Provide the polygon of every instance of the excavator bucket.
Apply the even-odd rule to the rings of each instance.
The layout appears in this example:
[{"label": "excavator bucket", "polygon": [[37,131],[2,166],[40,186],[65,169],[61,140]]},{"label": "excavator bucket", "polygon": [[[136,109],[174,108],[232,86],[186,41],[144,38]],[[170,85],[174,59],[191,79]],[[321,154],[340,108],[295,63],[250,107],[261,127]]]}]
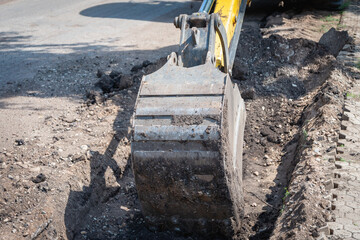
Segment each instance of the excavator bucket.
[{"label": "excavator bucket", "polygon": [[167,63],[158,71],[143,78],[135,108],[135,115],[133,120],[134,132],[132,147],[132,163],[136,186],[141,204],[143,214],[149,224],[157,229],[171,229],[189,233],[212,234],[219,233],[226,236],[232,236],[240,226],[241,214],[243,210],[242,177],[242,159],[243,137],[245,122],[245,107],[237,86],[233,84],[228,74],[223,73],[211,64],[206,64],[189,68],[180,67],[175,65],[175,56],[171,55]]},{"label": "excavator bucket", "polygon": [[[144,217],[151,228],[158,230],[170,229],[184,233],[197,233],[203,235],[220,235],[231,237],[239,230],[243,208],[242,177],[242,161],[243,137],[245,122],[245,106],[237,85],[232,83],[230,75],[241,28],[242,18],[235,18],[234,36],[230,42],[230,48],[228,48],[227,34],[219,14],[202,12],[190,15],[181,15],[175,19],[175,26],[181,29],[180,46],[179,52],[169,55],[167,63],[156,72],[143,77],[137,98],[133,120],[132,165],[136,186]],[[238,7],[239,13],[243,13],[246,6],[246,1],[232,1],[237,4],[242,3]],[[211,9],[212,2],[203,5]]]}]

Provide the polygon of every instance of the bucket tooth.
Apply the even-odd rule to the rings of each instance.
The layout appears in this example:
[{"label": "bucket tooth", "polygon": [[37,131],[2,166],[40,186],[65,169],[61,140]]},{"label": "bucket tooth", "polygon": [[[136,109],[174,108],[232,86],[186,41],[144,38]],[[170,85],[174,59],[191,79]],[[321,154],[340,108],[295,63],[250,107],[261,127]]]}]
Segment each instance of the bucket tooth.
[{"label": "bucket tooth", "polygon": [[136,186],[143,213],[148,224],[158,230],[169,229],[185,233],[216,234],[231,236],[240,229],[240,222],[243,209],[242,176],[242,159],[243,137],[245,118],[245,107],[237,86],[233,84],[229,76],[217,69],[209,63],[195,67],[187,68],[176,66],[171,59],[163,67],[154,73],[143,78],[136,104],[133,122],[134,131],[132,146],[132,164]]}]

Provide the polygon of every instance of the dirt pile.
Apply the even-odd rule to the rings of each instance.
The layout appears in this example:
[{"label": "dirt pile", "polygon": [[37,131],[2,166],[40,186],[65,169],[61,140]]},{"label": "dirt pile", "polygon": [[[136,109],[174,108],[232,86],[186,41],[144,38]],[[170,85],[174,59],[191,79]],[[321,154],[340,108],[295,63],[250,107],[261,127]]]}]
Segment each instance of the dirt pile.
[{"label": "dirt pile", "polygon": [[[333,145],[336,132],[339,128],[338,121],[343,99],[343,94],[351,79],[347,77],[335,59],[331,50],[318,42],[322,35],[317,32],[313,34],[299,32],[293,29],[294,35],[302,38],[295,38],[288,33],[289,27],[302,20],[302,25],[311,26],[319,24],[319,18],[308,14],[303,13],[290,17],[284,17],[281,25],[266,29],[260,29],[267,24],[252,22],[246,22],[242,33],[234,69],[234,76],[242,92],[242,97],[246,99],[247,115],[247,123],[245,132],[244,170],[245,202],[245,216],[242,233],[238,237],[242,239],[266,239],[293,238],[301,236],[307,239],[319,236],[319,229],[331,215],[326,202],[326,176],[319,176],[314,169],[324,173],[330,165],[329,158],[323,157],[318,164],[318,158],[326,154],[329,146]],[[319,141],[316,134],[311,135],[315,140],[315,145],[310,139],[310,129],[314,131],[321,129],[323,137],[320,144],[323,148],[319,149]],[[311,152],[311,156],[317,156],[311,164],[302,162],[303,153],[305,156],[312,147],[316,153]],[[336,119],[330,124],[325,124],[326,115]],[[317,122],[317,126],[307,129],[309,121]],[[299,171],[304,164],[313,171]],[[330,35],[335,36],[332,29],[323,39]],[[312,109],[313,115],[309,116],[309,109]],[[319,110],[324,115],[316,114]],[[274,21],[271,17],[266,21]],[[302,138],[306,135],[306,141]],[[340,41],[339,45],[344,44]]]}]

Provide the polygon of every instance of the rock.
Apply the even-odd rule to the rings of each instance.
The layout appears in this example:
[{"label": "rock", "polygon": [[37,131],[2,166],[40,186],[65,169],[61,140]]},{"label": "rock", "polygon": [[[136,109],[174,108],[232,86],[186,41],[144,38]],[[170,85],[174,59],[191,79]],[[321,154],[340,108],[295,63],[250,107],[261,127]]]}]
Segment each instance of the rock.
[{"label": "rock", "polygon": [[235,61],[232,74],[233,78],[240,80],[246,80],[246,76],[248,75],[249,70],[248,66],[244,63],[239,61]]},{"label": "rock", "polygon": [[6,169],[7,166],[5,162],[2,162],[0,165],[0,169]]},{"label": "rock", "polygon": [[272,131],[269,129],[265,129],[267,128],[263,129],[260,131],[261,136],[266,137],[272,134]]},{"label": "rock", "polygon": [[93,104],[97,103],[101,103],[103,102],[103,98],[101,94],[97,91],[91,90],[86,93],[86,98],[88,99],[88,103]]},{"label": "rock", "polygon": [[255,202],[250,205],[252,207],[257,207],[257,204]]},{"label": "rock", "polygon": [[324,185],[326,190],[329,191],[334,188],[333,180],[332,179],[330,179],[326,181],[325,180]]},{"label": "rock", "polygon": [[11,157],[13,155],[11,153],[7,152],[5,152],[4,155],[8,157]]},{"label": "rock", "polygon": [[330,235],[330,230],[327,224],[326,225],[318,229],[318,233],[324,233],[326,235]]},{"label": "rock", "polygon": [[30,180],[32,180],[32,182],[36,183],[40,183],[45,181],[46,180],[46,176],[42,173],[40,173],[40,174],[35,177],[34,177]]},{"label": "rock", "polygon": [[86,161],[87,158],[86,157],[84,154],[77,154],[71,157],[72,158],[72,162],[74,163],[82,161]]},{"label": "rock", "polygon": [[265,26],[263,27],[267,28],[275,26],[283,25],[284,23],[283,18],[284,20],[283,16],[279,15],[275,15],[277,16],[271,16],[267,17]]},{"label": "rock", "polygon": [[97,72],[96,76],[99,78],[101,78],[104,74],[104,72],[102,70],[98,69]]},{"label": "rock", "polygon": [[132,86],[133,84],[133,80],[131,76],[125,75],[123,76],[122,76],[118,79],[117,80],[114,86],[116,88],[120,90],[122,90]]},{"label": "rock", "polygon": [[332,55],[336,57],[343,48],[348,41],[349,40],[349,36],[347,31],[338,31],[334,28],[332,28],[322,36],[319,41],[319,44],[323,45]]},{"label": "rock", "polygon": [[150,61],[146,60],[142,63],[143,68],[144,67],[146,67],[152,64]]},{"label": "rock", "polygon": [[257,171],[256,171],[252,173],[256,176],[259,176],[259,172]]},{"label": "rock", "polygon": [[241,95],[244,100],[251,99],[255,99],[255,89],[253,88],[249,88],[251,89],[247,89],[243,91]]},{"label": "rock", "polygon": [[266,162],[266,166],[269,166],[274,164],[272,160],[271,159],[267,159]]},{"label": "rock", "polygon": [[16,139],[15,141],[17,145],[18,146],[25,145],[25,141],[22,139]]},{"label": "rock", "polygon": [[122,73],[118,71],[113,70],[112,72],[111,70],[111,73],[109,75],[110,78],[114,79],[120,77],[121,77]]},{"label": "rock", "polygon": [[281,142],[279,138],[275,135],[269,135],[268,137],[267,135],[267,139],[268,141],[273,143],[278,144]]},{"label": "rock", "polygon": [[71,123],[76,122],[76,118],[73,116],[66,116],[62,118],[62,122],[63,121],[67,123]]},{"label": "rock", "polygon": [[44,183],[40,183],[37,187],[40,191],[45,192],[45,193],[51,190],[47,182],[42,182]]},{"label": "rock", "polygon": [[331,201],[327,200],[322,200],[319,205],[324,209],[330,209],[331,207]]},{"label": "rock", "polygon": [[152,64],[150,61],[146,60],[141,64],[135,65],[131,70],[131,72],[136,72],[143,68],[144,68]]},{"label": "rock", "polygon": [[95,86],[100,88],[104,93],[108,93],[112,91],[114,87],[115,82],[114,79],[113,79],[107,75],[105,75],[105,74],[101,76],[99,81],[95,84]]},{"label": "rock", "polygon": [[86,145],[82,145],[80,148],[85,151],[87,151],[89,147]]}]

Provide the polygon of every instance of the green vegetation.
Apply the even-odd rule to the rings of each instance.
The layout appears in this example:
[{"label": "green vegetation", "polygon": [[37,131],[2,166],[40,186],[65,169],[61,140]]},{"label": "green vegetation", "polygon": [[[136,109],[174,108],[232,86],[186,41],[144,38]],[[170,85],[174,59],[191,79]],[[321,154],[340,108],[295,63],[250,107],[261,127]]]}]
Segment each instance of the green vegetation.
[{"label": "green vegetation", "polygon": [[304,128],[303,131],[303,135],[306,140],[308,137],[308,133]]},{"label": "green vegetation", "polygon": [[340,24],[340,18],[336,15],[329,15],[321,18],[321,20],[325,23],[321,25],[320,32],[324,33],[328,31],[333,27],[339,30],[339,29],[343,29],[347,27],[346,26],[342,24]]},{"label": "green vegetation", "polygon": [[[290,192],[289,192],[287,187],[284,188],[285,192],[283,198],[282,197],[283,203],[284,203],[286,199],[290,194]],[[281,210],[280,209],[280,214],[282,214],[285,208],[285,204],[283,204]]]},{"label": "green vegetation", "polygon": [[356,68],[360,69],[360,60],[358,60],[356,64],[355,63]]},{"label": "green vegetation", "polygon": [[283,204],[281,209],[280,212],[280,216],[282,214],[285,208],[285,205]]},{"label": "green vegetation", "polygon": [[282,199],[284,202],[285,200],[290,194],[287,188],[287,187],[284,188],[285,192],[284,197]]},{"label": "green vegetation", "polygon": [[346,161],[345,159],[341,157],[339,161],[343,162],[347,162]]},{"label": "green vegetation", "polygon": [[342,144],[337,147],[344,147],[344,144]]},{"label": "green vegetation", "polygon": [[334,17],[330,15],[328,16],[327,16],[321,19],[324,21],[327,22],[338,22],[339,20],[339,19]]},{"label": "green vegetation", "polygon": [[332,26],[326,25],[321,25],[321,27],[320,32],[324,33],[329,31],[331,27]]},{"label": "green vegetation", "polygon": [[347,25],[342,24],[338,24],[337,26],[337,30],[342,30],[347,28]]},{"label": "green vegetation", "polygon": [[360,98],[360,95],[358,94],[356,94],[348,92],[347,94],[346,92],[346,97],[349,98]]}]

